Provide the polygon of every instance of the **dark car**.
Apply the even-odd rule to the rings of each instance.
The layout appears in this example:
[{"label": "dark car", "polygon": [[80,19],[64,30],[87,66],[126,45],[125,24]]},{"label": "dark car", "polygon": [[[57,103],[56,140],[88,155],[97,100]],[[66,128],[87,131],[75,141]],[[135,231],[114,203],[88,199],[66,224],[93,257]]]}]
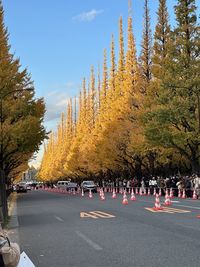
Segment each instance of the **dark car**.
[{"label": "dark car", "polygon": [[73,190],[77,191],[78,187],[77,183],[69,182],[66,186],[67,191],[72,190]]},{"label": "dark car", "polygon": [[83,181],[81,185],[81,189],[82,188],[84,192],[92,190],[90,191],[97,193],[97,187],[94,182],[95,181]]},{"label": "dark car", "polygon": [[16,192],[18,193],[22,192],[26,193],[27,191],[27,187],[26,182],[21,182],[17,184],[16,187]]}]

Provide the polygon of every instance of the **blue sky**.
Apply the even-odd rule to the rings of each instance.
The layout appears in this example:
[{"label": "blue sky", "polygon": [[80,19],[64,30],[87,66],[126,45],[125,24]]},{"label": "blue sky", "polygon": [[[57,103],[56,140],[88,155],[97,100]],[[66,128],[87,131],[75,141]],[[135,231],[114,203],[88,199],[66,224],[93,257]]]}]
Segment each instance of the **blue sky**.
[{"label": "blue sky", "polygon": [[[78,94],[82,78],[89,76],[90,68],[92,63],[97,70],[98,64],[102,65],[103,53],[104,47],[109,50],[110,44],[111,34],[114,33],[117,51],[118,47],[118,24],[119,16],[122,15],[124,22],[124,32],[126,37],[126,30],[128,11],[128,0],[26,0],[3,0],[3,4],[5,13],[5,23],[10,34],[10,40],[11,48],[15,55],[20,58],[22,66],[27,67],[32,76],[35,86],[37,97],[44,97],[47,107],[47,111],[45,119],[45,125],[49,131],[56,128],[58,120],[59,114],[66,109],[66,104],[69,97],[73,97]],[[139,54],[142,32],[143,0],[132,0],[133,26],[138,52]],[[153,29],[156,22],[156,13],[158,5],[158,0],[150,0],[151,20]],[[171,24],[173,24],[173,7],[177,0],[168,0],[169,11],[171,18]],[[39,161],[41,157],[41,151],[38,158],[35,162]]]}]

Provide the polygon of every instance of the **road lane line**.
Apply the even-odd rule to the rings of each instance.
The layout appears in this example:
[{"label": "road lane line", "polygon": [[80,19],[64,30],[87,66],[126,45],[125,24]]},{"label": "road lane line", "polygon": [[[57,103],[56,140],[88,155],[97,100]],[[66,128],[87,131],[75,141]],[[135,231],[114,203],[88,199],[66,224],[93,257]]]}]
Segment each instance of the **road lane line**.
[{"label": "road lane line", "polygon": [[65,221],[61,218],[57,216],[55,216],[56,219],[61,222],[63,222]]},{"label": "road lane line", "polygon": [[89,244],[91,247],[98,251],[102,250],[104,248],[101,247],[97,244],[91,240],[79,231],[76,231],[76,234]]}]

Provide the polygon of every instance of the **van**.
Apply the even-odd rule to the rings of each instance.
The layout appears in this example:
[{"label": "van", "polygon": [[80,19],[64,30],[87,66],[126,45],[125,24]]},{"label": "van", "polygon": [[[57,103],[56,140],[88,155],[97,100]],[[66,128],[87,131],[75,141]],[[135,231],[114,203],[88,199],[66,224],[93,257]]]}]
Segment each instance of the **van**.
[{"label": "van", "polygon": [[69,181],[58,181],[57,184],[57,188],[59,189],[68,190],[66,191],[73,190],[77,191],[78,187],[77,183],[73,183]]},{"label": "van", "polygon": [[68,185],[70,182],[71,181],[58,181],[57,183],[57,187],[58,189],[62,189],[66,190]]}]

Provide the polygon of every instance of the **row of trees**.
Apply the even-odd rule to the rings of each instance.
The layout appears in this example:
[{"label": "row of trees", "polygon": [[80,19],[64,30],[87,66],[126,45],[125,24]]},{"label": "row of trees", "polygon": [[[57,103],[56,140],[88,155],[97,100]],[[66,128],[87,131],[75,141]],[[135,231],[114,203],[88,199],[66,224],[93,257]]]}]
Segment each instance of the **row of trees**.
[{"label": "row of trees", "polygon": [[110,58],[110,67],[107,66],[107,53],[105,49],[102,76],[95,77],[93,65],[88,83],[83,79],[82,89],[78,98],[69,101],[66,113],[61,114],[61,120],[55,133],[51,133],[49,141],[46,145],[39,175],[42,180],[56,180],[62,177],[70,177],[76,179],[93,176],[110,179],[115,177],[124,176],[128,177],[160,174],[165,175],[180,172],[198,172],[200,168],[200,76],[200,41],[199,37],[200,31],[197,20],[195,0],[178,0],[175,7],[176,25],[173,30],[170,26],[166,0],[159,0],[159,8],[157,12],[157,24],[155,29],[154,38],[152,38],[149,13],[148,0],[145,0],[143,38],[140,57],[137,59],[132,23],[132,17],[129,13],[128,24],[128,31],[127,50],[124,49],[123,23],[121,16],[119,23],[119,49],[118,62],[116,62],[114,37],[112,35]]},{"label": "row of trees", "polygon": [[27,169],[29,160],[33,156],[34,152],[38,150],[40,145],[46,136],[46,132],[42,124],[45,111],[45,107],[43,99],[36,99],[34,96],[34,87],[31,78],[26,69],[21,69],[20,60],[15,58],[13,54],[10,51],[10,46],[8,40],[8,32],[4,24],[4,13],[2,4],[0,1],[0,108],[0,126],[0,165],[1,169],[0,178],[1,205],[3,203],[3,214],[6,218],[7,209],[6,207],[7,203],[5,193],[5,184],[9,184],[13,180],[22,172]]}]

